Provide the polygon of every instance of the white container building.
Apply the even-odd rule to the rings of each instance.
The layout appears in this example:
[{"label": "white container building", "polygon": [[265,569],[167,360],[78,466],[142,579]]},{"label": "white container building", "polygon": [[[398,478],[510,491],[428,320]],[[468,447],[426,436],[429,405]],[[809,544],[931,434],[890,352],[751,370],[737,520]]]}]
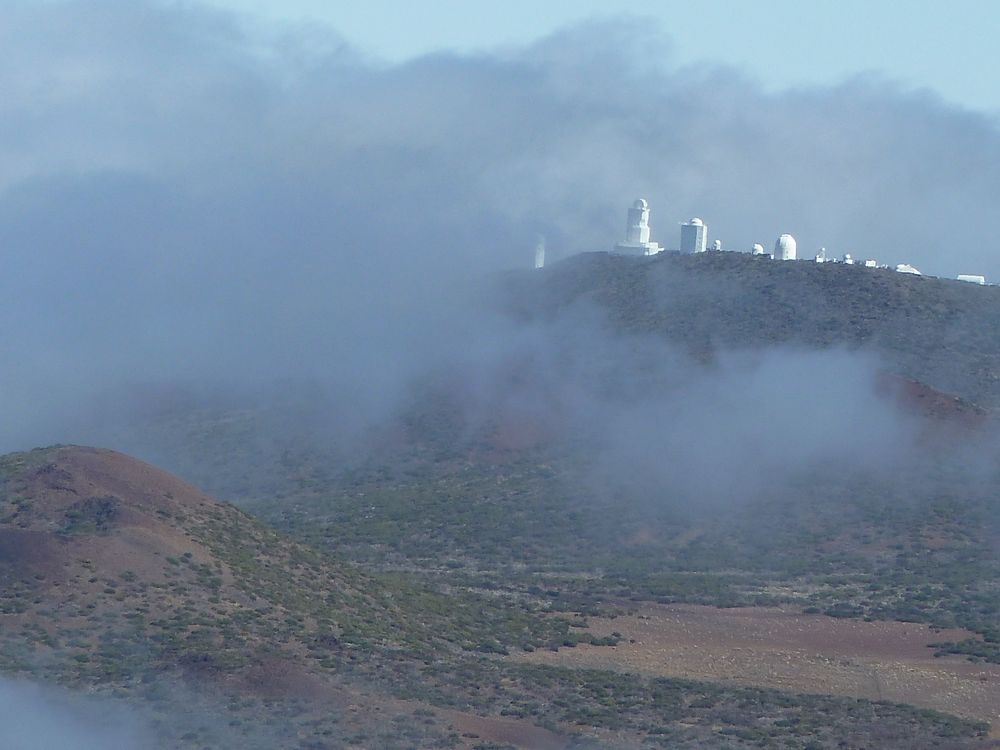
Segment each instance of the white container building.
[{"label": "white container building", "polygon": [[689,221],[681,224],[680,243],[680,251],[683,253],[701,253],[706,251],[707,247],[707,227],[700,218],[695,217]]}]

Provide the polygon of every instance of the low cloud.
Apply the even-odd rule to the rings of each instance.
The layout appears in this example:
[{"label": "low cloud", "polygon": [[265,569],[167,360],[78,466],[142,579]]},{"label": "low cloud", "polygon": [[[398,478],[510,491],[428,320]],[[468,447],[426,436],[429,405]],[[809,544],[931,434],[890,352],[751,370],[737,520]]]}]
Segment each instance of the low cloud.
[{"label": "low cloud", "polygon": [[999,218],[1000,136],[995,121],[883,80],[861,77],[833,87],[769,94],[736,71],[724,68],[678,68],[634,50],[669,50],[669,35],[628,20],[578,25],[521,48],[493,54],[434,54],[395,66],[371,64],[332,30],[263,29],[197,4],[80,0],[55,3],[14,2],[0,23],[0,87],[0,329],[0,449],[88,437],[71,419],[101,392],[138,382],[259,383],[284,379],[316,379],[351,397],[358,421],[383,419],[418,372],[510,333],[486,314],[475,281],[499,269],[531,266],[537,235],[545,236],[550,260],[611,245],[621,234],[624,207],[640,193],[651,199],[655,240],[675,245],[676,222],[698,213],[727,247],[746,247],[790,230],[806,253],[815,247],[912,263],[930,273],[1000,272],[988,239]]},{"label": "low cloud", "polygon": [[82,698],[65,691],[17,680],[0,679],[0,747],[23,750],[136,750],[152,746],[149,735],[139,721],[125,709],[93,699]]},{"label": "low cloud", "polygon": [[508,347],[449,368],[452,399],[460,405],[468,435],[492,435],[495,442],[524,446],[535,442],[542,457],[568,448],[585,461],[581,469],[587,483],[639,500],[665,502],[675,506],[712,505],[750,500],[766,489],[782,487],[800,476],[885,469],[892,471],[917,452],[921,428],[916,414],[908,412],[879,385],[883,365],[875,354],[837,348],[822,351],[788,347],[759,350],[723,350],[703,362],[672,343],[652,335],[627,335],[613,329],[595,309],[586,306],[565,311],[546,323],[528,325],[506,339]]}]

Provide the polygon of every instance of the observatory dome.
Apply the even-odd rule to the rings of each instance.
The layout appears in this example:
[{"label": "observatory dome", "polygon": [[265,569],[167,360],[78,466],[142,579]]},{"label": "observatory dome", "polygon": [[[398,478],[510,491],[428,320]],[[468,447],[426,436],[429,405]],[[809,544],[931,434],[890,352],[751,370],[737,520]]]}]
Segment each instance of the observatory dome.
[{"label": "observatory dome", "polygon": [[752,251],[751,251],[753,255],[763,255],[765,251],[763,245],[756,242],[752,247]]},{"label": "observatory dome", "polygon": [[781,235],[775,243],[774,256],[775,260],[795,260],[797,256],[796,253],[797,248],[796,241],[792,235],[786,233]]},{"label": "observatory dome", "polygon": [[657,242],[650,242],[649,209],[647,200],[640,198],[635,200],[627,212],[625,239],[615,245],[615,252],[627,254],[653,255],[663,251]]},{"label": "observatory dome", "polygon": [[699,218],[695,217],[690,220],[689,224],[695,226],[701,226],[703,225],[703,221]]}]

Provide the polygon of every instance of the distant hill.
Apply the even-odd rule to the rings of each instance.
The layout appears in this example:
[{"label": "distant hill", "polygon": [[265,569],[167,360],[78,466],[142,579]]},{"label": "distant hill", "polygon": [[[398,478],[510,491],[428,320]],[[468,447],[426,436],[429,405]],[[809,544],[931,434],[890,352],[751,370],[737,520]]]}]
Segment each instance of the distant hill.
[{"label": "distant hill", "polygon": [[[443,596],[402,579],[381,582],[268,529],[248,515],[147,464],[113,451],[68,445],[0,457],[0,673],[64,683],[128,700],[161,717],[163,747],[299,747],[298,737],[305,747],[343,746],[344,738],[382,723],[385,715],[422,707],[393,702],[391,681],[379,675],[420,665],[433,655],[440,659],[476,652],[484,644],[500,652],[513,643],[559,644],[567,637],[568,623],[560,618],[543,619],[499,600],[488,607],[475,594]],[[398,742],[421,741],[432,747],[454,732],[439,722],[420,720],[421,731]],[[371,710],[352,714],[348,707],[360,704]],[[229,716],[231,727],[218,724],[221,715]]]},{"label": "distant hill", "polygon": [[888,370],[991,409],[1000,406],[1000,288],[835,263],[820,264],[806,260],[781,262],[737,252],[708,252],[696,255],[663,254],[647,258],[598,253],[580,254],[539,271],[512,273],[505,281],[504,305],[521,320],[542,319],[583,303],[595,303],[621,331],[652,334],[683,346],[698,357],[709,358],[722,349],[772,346],[817,347],[843,346],[879,352]]},{"label": "distant hill", "polygon": [[[349,653],[370,650],[374,641],[386,643],[397,617],[387,598],[350,569],[336,569],[307,549],[281,538],[232,506],[217,501],[168,474],[120,453],[79,447],[62,447],[0,457],[0,667],[7,673],[32,676],[90,688],[102,686],[153,705],[165,703],[167,713],[186,713],[170,695],[195,690],[189,702],[210,704],[228,694],[243,697],[248,721],[259,701],[336,694],[336,686],[323,675],[323,666],[350,660]],[[212,742],[213,732],[197,730],[198,718],[190,725],[176,718],[167,735]],[[245,725],[247,746],[268,746],[267,733],[251,721]],[[276,711],[275,725],[284,723]]]}]

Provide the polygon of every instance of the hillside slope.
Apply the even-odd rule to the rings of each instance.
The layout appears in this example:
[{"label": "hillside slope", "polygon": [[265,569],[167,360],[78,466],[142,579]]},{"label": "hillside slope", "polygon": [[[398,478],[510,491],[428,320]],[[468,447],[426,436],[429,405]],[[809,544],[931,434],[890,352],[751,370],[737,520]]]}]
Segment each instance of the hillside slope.
[{"label": "hillside slope", "polygon": [[[398,616],[385,594],[348,569],[335,569],[305,548],[280,538],[234,507],[219,502],[170,475],[116,452],[65,446],[0,458],[0,665],[5,673],[45,679],[134,699],[165,714],[159,722],[166,743],[222,742],[212,715],[236,696],[245,703],[233,711],[247,746],[270,746],[278,726],[285,727],[290,701],[337,696],[338,686],[325,674],[362,657],[377,644],[387,645]],[[262,701],[276,701],[271,729],[266,731],[252,717]]]},{"label": "hillside slope", "polygon": [[1000,288],[833,263],[819,264],[809,261],[779,262],[735,252],[709,252],[697,255],[666,254],[645,258],[596,253],[580,254],[536,273],[520,272],[507,277],[504,300],[509,310],[523,320],[543,318],[583,303],[594,303],[620,331],[655,334],[682,345],[704,359],[723,349],[772,346],[865,348],[878,352],[893,372],[991,408],[1000,405]]},{"label": "hillside slope", "polygon": [[[309,630],[344,637],[358,617],[392,617],[392,606],[371,593],[371,585],[350,571],[324,567],[302,547],[283,540],[234,507],[219,502],[170,475],[121,454],[88,448],[66,447],[5,457],[2,464],[4,478],[0,524],[0,564],[5,583],[5,614],[20,614],[30,610],[32,597],[43,596],[61,625],[79,629],[71,654],[108,629],[110,623],[146,628],[151,640],[151,655],[161,658],[181,648],[185,659],[201,670],[240,659],[263,639],[306,609],[315,621]],[[80,675],[103,668],[98,660],[78,660]],[[59,633],[46,633],[41,640],[59,643]],[[210,629],[197,621],[208,614],[211,618]]]},{"label": "hillside slope", "polygon": [[[560,618],[543,619],[510,604],[456,592],[447,597],[405,581],[379,582],[268,529],[242,512],[151,466],[113,451],[68,446],[0,457],[0,673],[57,682],[139,703],[160,728],[163,747],[267,747],[313,747],[366,745],[347,738],[382,724],[384,716],[421,706],[401,704],[391,697],[397,683],[392,671],[408,670],[434,656],[447,659],[473,652],[485,641],[498,650],[513,641],[542,644],[563,640],[569,624]],[[409,720],[383,740],[386,748],[424,736],[429,745],[455,733],[437,722],[420,720],[417,736]],[[219,726],[219,716],[230,716],[232,729]]]},{"label": "hillside slope", "polygon": [[[766,737],[783,737],[787,747],[835,747],[882,739],[883,747],[988,747],[984,725],[897,705],[679,680],[518,664],[492,656],[517,637],[524,651],[587,642],[587,632],[568,633],[563,618],[539,615],[531,597],[519,597],[516,607],[500,592],[481,597],[452,581],[445,596],[400,578],[377,580],[266,529],[240,511],[151,466],[112,451],[59,446],[0,458],[0,674],[59,682],[129,705],[153,729],[143,748],[411,748],[415,747],[567,749],[571,747],[631,746],[668,739],[672,747],[755,747]],[[469,648],[477,636],[487,648]]]}]

